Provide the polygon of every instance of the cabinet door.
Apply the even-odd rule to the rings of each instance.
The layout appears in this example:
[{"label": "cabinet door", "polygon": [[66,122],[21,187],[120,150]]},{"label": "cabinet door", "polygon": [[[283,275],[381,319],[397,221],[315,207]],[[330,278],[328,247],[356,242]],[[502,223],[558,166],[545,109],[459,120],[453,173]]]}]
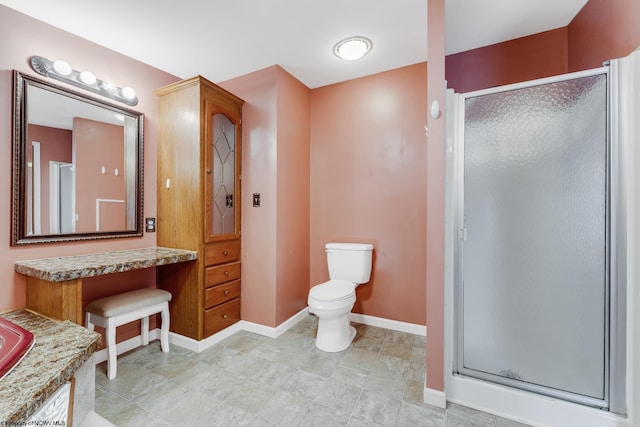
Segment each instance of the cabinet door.
[{"label": "cabinet door", "polygon": [[239,114],[218,105],[211,100],[205,100],[205,134],[206,144],[205,205],[205,242],[238,238],[240,233],[240,197],[241,123]]}]

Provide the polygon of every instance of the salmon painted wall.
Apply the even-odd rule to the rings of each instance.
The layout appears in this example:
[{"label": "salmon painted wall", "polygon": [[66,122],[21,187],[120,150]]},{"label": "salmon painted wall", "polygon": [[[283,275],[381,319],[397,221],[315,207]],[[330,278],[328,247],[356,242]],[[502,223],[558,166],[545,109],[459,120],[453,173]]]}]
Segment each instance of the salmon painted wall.
[{"label": "salmon painted wall", "polygon": [[276,325],[280,324],[307,306],[310,270],[309,263],[310,207],[310,99],[311,91],[304,85],[280,67],[277,67],[277,198],[277,233],[276,319]]},{"label": "salmon painted wall", "polygon": [[640,46],[640,2],[636,0],[590,0],[568,26],[568,45],[569,49],[568,64],[569,71],[577,71],[600,67],[604,61],[626,56]]},{"label": "salmon painted wall", "polygon": [[425,284],[426,168],[426,141],[424,127],[426,123],[427,73],[426,62],[342,83],[314,89],[311,94],[311,151],[310,274],[312,287],[329,279],[324,246],[327,242],[365,242],[374,244],[373,270],[370,282],[357,288],[357,299],[353,312],[422,325],[426,325],[425,300]]},{"label": "salmon painted wall", "polygon": [[[271,327],[275,326],[276,284],[276,192],[277,144],[277,67],[271,67],[219,84],[244,100],[242,124],[243,139],[242,160],[242,269],[241,275],[242,279],[241,311],[243,320]],[[261,207],[252,208],[252,193],[261,193]]]},{"label": "salmon painted wall", "polygon": [[[124,127],[76,117],[73,121],[73,149],[76,174],[76,212],[78,216],[76,223],[76,232],[90,232],[97,231],[97,199],[118,200],[125,201],[124,165]],[[101,202],[101,209],[106,206],[115,207],[114,212],[118,216],[109,218],[106,223],[104,216],[100,215],[100,231],[114,230],[109,221],[119,222],[117,230],[126,229],[126,215],[124,203],[111,203]],[[117,176],[115,169],[120,170]],[[103,175],[102,167],[106,168]]]},{"label": "salmon painted wall", "polygon": [[[278,65],[219,84],[246,101],[243,108],[242,225],[242,319],[273,328],[305,307],[308,289],[309,181],[309,90]],[[252,193],[261,193],[261,207],[252,207]]]},{"label": "salmon painted wall", "polygon": [[[156,202],[157,100],[152,90],[178,80],[176,77],[17,12],[0,5],[0,100],[0,151],[5,153],[0,159],[4,176],[0,181],[0,199],[5,200],[0,211],[0,255],[0,311],[24,307],[26,302],[26,281],[24,277],[14,272],[14,262],[18,260],[82,254],[116,250],[155,246],[155,234],[146,234],[140,238],[112,239],[89,242],[37,245],[10,247],[11,200],[12,104],[12,70],[16,69],[30,75],[35,75],[28,65],[28,58],[33,55],[40,55],[52,59],[66,59],[74,68],[91,70],[100,78],[131,86],[136,90],[140,102],[134,109],[145,114],[144,175],[144,216],[156,217]],[[110,277],[83,279],[84,299],[90,300],[109,293],[115,293],[123,287],[155,287],[155,270],[147,270]],[[127,334],[118,334],[119,340],[128,338]]]},{"label": "salmon painted wall", "polygon": [[492,45],[446,56],[445,60],[447,87],[452,88],[458,93],[463,93],[486,88],[541,78],[566,73],[568,69],[567,27],[553,30]]},{"label": "salmon painted wall", "polygon": [[447,86],[461,93],[497,86],[599,67],[607,60],[626,56],[640,46],[640,2],[633,0],[622,0],[614,2],[607,0],[589,0],[568,26],[484,47],[446,56],[445,60]]},{"label": "salmon painted wall", "polygon": [[[426,375],[425,386],[439,395],[444,389],[444,230],[445,152],[445,119],[443,111],[439,117],[425,114],[428,119],[428,136],[426,160],[422,162],[427,172],[425,177],[427,210],[426,217],[426,245],[426,308],[427,316]],[[442,106],[445,105],[445,0],[428,0],[428,35],[428,104],[430,107],[435,100]],[[429,399],[430,403],[435,404],[437,400],[442,404],[443,399]]]},{"label": "salmon painted wall", "polygon": [[[49,214],[50,206],[49,188],[50,186],[50,167],[49,162],[54,161],[68,163],[72,163],[72,144],[71,131],[69,130],[36,125],[28,125],[27,137],[29,141],[35,141],[40,142],[40,147],[41,165],[40,169],[41,189],[41,232],[48,235],[50,228]],[[27,157],[31,160],[31,155]]]}]

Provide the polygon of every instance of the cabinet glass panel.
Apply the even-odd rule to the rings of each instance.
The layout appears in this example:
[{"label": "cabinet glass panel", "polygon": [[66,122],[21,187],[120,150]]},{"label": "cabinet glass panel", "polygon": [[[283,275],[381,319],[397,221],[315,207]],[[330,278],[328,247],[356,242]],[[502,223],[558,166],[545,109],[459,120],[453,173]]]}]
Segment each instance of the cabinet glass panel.
[{"label": "cabinet glass panel", "polygon": [[210,217],[211,225],[210,229],[214,235],[235,233],[235,170],[236,156],[235,125],[229,118],[222,114],[215,114],[211,117],[213,121],[212,148],[213,171],[211,175],[212,183],[213,206],[212,213]]}]

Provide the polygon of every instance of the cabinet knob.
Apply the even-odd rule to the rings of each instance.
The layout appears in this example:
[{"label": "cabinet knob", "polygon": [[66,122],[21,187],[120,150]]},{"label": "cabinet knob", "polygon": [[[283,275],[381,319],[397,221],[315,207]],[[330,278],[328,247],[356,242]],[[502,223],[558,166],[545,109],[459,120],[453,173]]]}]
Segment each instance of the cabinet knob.
[{"label": "cabinet knob", "polygon": [[206,170],[207,174],[211,174],[212,170],[209,168]]},{"label": "cabinet knob", "polygon": [[229,318],[228,317],[228,316],[225,312],[225,315],[224,313],[222,317],[225,319]]},{"label": "cabinet knob", "polygon": [[223,252],[223,256],[227,256],[228,255],[228,251],[226,250],[224,251]]},{"label": "cabinet knob", "polygon": [[225,290],[224,293],[224,295],[228,295],[229,294],[229,290]]},{"label": "cabinet knob", "polygon": [[225,276],[229,276],[229,271],[225,271],[224,274]]}]

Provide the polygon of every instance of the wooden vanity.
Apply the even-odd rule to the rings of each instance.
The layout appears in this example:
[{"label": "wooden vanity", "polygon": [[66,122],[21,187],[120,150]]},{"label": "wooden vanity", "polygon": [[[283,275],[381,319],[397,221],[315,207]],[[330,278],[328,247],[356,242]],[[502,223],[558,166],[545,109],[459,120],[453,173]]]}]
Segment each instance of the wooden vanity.
[{"label": "wooden vanity", "polygon": [[241,317],[241,193],[242,108],[244,101],[201,76],[197,76],[156,90],[159,99],[158,130],[158,158],[157,243],[163,246],[187,248],[197,250],[200,255],[194,266],[158,267],[158,287],[172,293],[173,298],[170,303],[171,331],[198,341],[205,339],[239,321]]},{"label": "wooden vanity", "polygon": [[84,255],[17,261],[15,265],[15,271],[27,276],[27,308],[52,318],[62,320],[69,320],[80,325],[83,325],[82,288],[82,278],[116,273],[145,268],[181,263],[196,260],[198,255],[196,251],[159,247],[148,247],[139,249],[116,251]]}]

